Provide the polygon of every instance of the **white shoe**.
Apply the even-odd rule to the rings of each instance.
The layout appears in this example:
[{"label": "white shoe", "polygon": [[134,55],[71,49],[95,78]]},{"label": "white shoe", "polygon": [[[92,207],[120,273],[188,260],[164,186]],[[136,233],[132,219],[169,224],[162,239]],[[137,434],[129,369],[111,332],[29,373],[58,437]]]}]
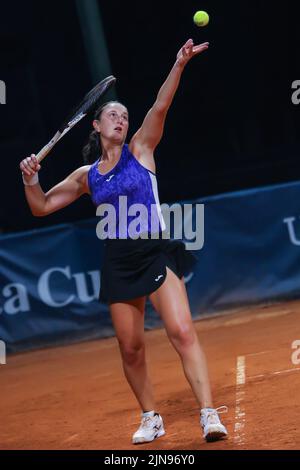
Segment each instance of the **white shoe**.
[{"label": "white shoe", "polygon": [[142,417],[141,424],[139,428],[134,434],[132,438],[132,443],[135,444],[150,442],[159,437],[163,436],[165,433],[162,417],[158,413],[153,416]]},{"label": "white shoe", "polygon": [[227,436],[228,433],[225,427],[220,421],[218,413],[223,413],[228,411],[228,408],[225,406],[216,409],[210,408],[205,408],[201,409],[200,422],[203,429],[203,437],[209,442],[215,441]]}]

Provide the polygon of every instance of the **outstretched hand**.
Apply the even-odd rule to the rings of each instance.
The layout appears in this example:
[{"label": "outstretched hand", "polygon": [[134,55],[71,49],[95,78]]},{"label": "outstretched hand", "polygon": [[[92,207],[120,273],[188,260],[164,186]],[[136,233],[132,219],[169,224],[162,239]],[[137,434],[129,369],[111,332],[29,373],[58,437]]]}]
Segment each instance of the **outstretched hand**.
[{"label": "outstretched hand", "polygon": [[185,66],[190,59],[196,55],[197,55],[205,50],[209,48],[209,43],[207,42],[195,46],[192,39],[189,39],[183,46],[179,51],[177,55],[177,61],[180,65]]}]

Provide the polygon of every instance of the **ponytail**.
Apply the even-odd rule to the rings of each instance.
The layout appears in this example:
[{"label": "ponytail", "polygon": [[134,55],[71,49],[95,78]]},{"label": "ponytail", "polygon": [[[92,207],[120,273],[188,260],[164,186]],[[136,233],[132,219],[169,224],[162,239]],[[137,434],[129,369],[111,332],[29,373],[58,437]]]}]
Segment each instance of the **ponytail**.
[{"label": "ponytail", "polygon": [[94,130],[90,133],[89,138],[87,143],[84,147],[82,151],[83,159],[85,164],[91,164],[100,156],[101,150],[100,137],[99,133],[95,130]]}]

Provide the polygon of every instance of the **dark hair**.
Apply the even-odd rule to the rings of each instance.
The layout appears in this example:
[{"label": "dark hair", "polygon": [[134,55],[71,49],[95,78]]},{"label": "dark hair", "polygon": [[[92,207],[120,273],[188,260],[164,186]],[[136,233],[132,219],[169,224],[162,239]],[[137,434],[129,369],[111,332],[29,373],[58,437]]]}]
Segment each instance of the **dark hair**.
[{"label": "dark hair", "polygon": [[[85,164],[91,164],[99,157],[102,150],[101,147],[101,142],[99,133],[94,129],[89,135],[87,144],[83,147],[82,151],[83,159]],[[99,120],[103,111],[108,105],[116,103],[116,104],[120,104],[124,106],[123,104],[117,101],[110,101],[103,104],[95,111],[94,118],[95,120]]]}]

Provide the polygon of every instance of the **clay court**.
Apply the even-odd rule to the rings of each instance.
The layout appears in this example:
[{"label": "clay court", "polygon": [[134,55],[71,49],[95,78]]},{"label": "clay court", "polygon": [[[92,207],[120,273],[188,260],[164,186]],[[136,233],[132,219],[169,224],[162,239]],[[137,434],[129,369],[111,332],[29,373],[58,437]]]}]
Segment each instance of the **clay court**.
[{"label": "clay court", "polygon": [[219,449],[298,449],[300,444],[300,365],[292,364],[291,355],[297,352],[292,346],[293,341],[300,339],[299,313],[300,300],[264,306],[243,308],[196,322],[197,331],[207,354],[215,402],[215,406],[228,405],[228,413],[221,416],[229,432],[229,439],[209,444],[203,441],[199,424],[197,405],[182,372],[179,359],[169,344],[164,330],[158,329],[146,333],[149,364],[157,399],[157,408],[164,418],[166,435],[152,443],[138,446],[131,445],[131,436],[138,426],[140,419],[138,407],[123,375],[116,339],[112,338],[8,356],[6,365],[0,366],[1,414],[0,449],[131,449],[196,450]]}]

